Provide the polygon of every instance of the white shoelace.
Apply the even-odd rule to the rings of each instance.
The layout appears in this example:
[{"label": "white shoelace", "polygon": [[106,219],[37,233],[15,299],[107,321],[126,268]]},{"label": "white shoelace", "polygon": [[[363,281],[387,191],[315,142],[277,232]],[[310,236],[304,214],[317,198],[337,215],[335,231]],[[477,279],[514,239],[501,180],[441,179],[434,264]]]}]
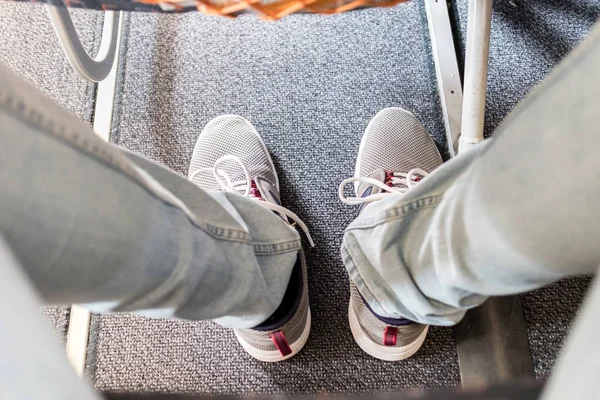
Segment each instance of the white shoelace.
[{"label": "white shoelace", "polygon": [[[402,173],[394,172],[391,180],[392,186],[390,187],[385,183],[373,178],[363,177],[354,177],[346,179],[339,185],[338,193],[341,201],[346,204],[353,205],[368,203],[379,200],[392,193],[404,193],[411,189],[415,183],[419,181],[423,177],[429,174],[425,171],[415,167],[406,173]],[[344,193],[345,186],[354,182],[364,183],[381,188],[383,192],[370,195],[363,197],[346,197]],[[404,185],[404,187],[399,187],[400,185]]]},{"label": "white shoelace", "polygon": [[[250,172],[243,162],[239,157],[232,155],[225,155],[217,160],[212,168],[203,168],[196,171],[191,175],[190,180],[192,182],[199,173],[212,172],[215,179],[219,184],[222,190],[229,192],[240,194],[245,197],[257,199],[260,199],[252,194],[252,186]],[[266,201],[258,201],[259,204],[279,214],[287,219],[288,218],[295,222],[289,226],[298,225],[302,230],[306,236],[311,246],[314,247],[315,245],[307,227],[303,222],[296,214],[282,206]],[[224,171],[218,168],[224,161],[236,161],[241,167],[245,176],[245,180],[236,181],[232,181],[229,175]]]}]

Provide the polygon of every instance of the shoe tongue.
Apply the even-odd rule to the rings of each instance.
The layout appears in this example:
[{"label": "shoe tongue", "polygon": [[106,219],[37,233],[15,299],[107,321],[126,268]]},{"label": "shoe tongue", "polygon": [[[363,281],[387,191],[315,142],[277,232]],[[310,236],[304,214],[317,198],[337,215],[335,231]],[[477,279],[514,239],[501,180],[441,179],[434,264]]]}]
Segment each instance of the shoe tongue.
[{"label": "shoe tongue", "polygon": [[254,196],[278,205],[281,205],[281,202],[278,190],[272,183],[265,179],[259,176],[255,176],[252,180],[252,194]]},{"label": "shoe tongue", "polygon": [[[264,197],[264,199],[278,204],[279,196],[275,187],[267,180],[263,176],[268,172],[261,168],[259,168],[247,163],[246,167],[249,171],[251,179],[251,192],[257,197]],[[245,190],[246,176],[242,167],[239,163],[231,160],[225,160],[218,166],[218,170],[222,171],[227,174],[230,180],[235,183],[239,182],[244,183],[236,185],[236,189],[242,194]],[[219,186],[212,173],[208,173],[207,176],[218,188]],[[270,193],[275,193],[275,195],[271,195]]]},{"label": "shoe tongue", "polygon": [[244,181],[245,179],[244,169],[242,167],[238,162],[231,160],[223,160],[218,166],[218,170],[222,171],[228,175],[232,182]]},{"label": "shoe tongue", "polygon": [[[378,187],[368,183],[361,183],[357,190],[357,196],[361,198],[364,197],[382,192],[382,189]],[[377,169],[366,176],[368,178],[375,179],[385,184],[386,176],[385,170],[381,169]]]}]

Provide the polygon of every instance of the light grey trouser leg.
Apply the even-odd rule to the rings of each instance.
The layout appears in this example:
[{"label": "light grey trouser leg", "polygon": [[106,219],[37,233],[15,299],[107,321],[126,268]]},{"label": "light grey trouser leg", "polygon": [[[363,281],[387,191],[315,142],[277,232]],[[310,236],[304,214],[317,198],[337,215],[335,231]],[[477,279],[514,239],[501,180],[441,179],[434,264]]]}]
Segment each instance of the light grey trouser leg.
[{"label": "light grey trouser leg", "polygon": [[252,200],[230,193],[207,193],[180,176],[138,156],[133,155],[103,142],[85,125],[0,66],[0,233],[45,302],[57,304],[86,303],[93,311],[131,311],[152,316],[194,319],[213,319],[228,327],[249,328],[266,320],[281,302],[301,244],[298,233],[273,213]]},{"label": "light grey trouser leg", "polygon": [[76,377],[65,356],[65,349],[41,317],[40,309],[42,302],[25,274],[25,270],[16,259],[0,234],[0,281],[2,285],[0,292],[0,313],[1,317],[0,328],[0,398],[13,400],[30,399],[63,400],[86,400],[97,399],[92,388]]},{"label": "light grey trouser leg", "polygon": [[481,304],[488,296],[514,294],[537,288],[568,276],[593,273],[600,263],[600,147],[598,143],[600,128],[600,25],[596,25],[589,38],[554,71],[547,80],[521,103],[498,129],[493,139],[445,164],[405,195],[394,195],[366,207],[361,216],[348,227],[343,241],[342,256],[351,278],[374,311],[386,317],[405,317],[423,323],[450,325],[457,323],[468,309]]},{"label": "light grey trouser leg", "polygon": [[600,329],[600,319],[598,319],[598,310],[600,310],[600,282],[596,281],[589,290],[587,297],[575,322],[574,327],[561,351],[561,355],[550,379],[544,390],[541,400],[562,400],[566,399],[589,400],[596,400],[600,398],[600,362],[600,345],[597,334]]}]

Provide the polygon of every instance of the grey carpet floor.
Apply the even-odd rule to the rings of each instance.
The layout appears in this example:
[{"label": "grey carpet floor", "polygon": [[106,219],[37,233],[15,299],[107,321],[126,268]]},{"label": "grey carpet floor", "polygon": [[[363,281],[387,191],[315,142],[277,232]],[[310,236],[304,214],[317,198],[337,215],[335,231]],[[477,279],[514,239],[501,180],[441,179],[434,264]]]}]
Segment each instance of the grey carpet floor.
[{"label": "grey carpet floor", "polygon": [[[384,106],[408,107],[421,119],[443,151],[445,143],[422,3],[412,2],[390,9],[364,10],[331,17],[296,15],[268,25],[248,16],[233,20],[216,19],[194,14],[179,16],[132,15],[128,24],[127,40],[113,140],[185,174],[197,134],[208,120],[222,113],[237,113],[252,119],[272,152],[282,180],[284,202],[309,224],[318,244],[308,252],[309,278],[314,327],[306,349],[296,358],[278,365],[257,363],[236,346],[233,334],[207,322],[165,321],[125,315],[94,316],[88,374],[98,388],[115,391],[206,393],[309,393],[396,390],[411,387],[446,387],[459,385],[459,375],[452,329],[434,327],[421,352],[406,362],[390,365],[365,356],[353,342],[346,322],[347,278],[338,255],[343,228],[351,221],[355,212],[339,204],[334,190],[342,179],[351,175],[360,137],[370,118]],[[492,40],[486,132],[490,134],[507,113],[583,37],[599,13],[597,2],[498,0],[495,7]],[[522,296],[536,373],[541,378],[548,374],[589,281],[577,278]],[[466,0],[460,0],[454,11],[464,40]]]},{"label": "grey carpet floor", "polygon": [[[496,0],[494,4],[491,36],[485,132],[489,137],[505,117],[552,69],[560,61],[585,37],[593,25],[600,17],[600,0]],[[561,347],[591,280],[587,278],[577,278],[564,281],[543,289],[525,294],[521,296],[535,371],[538,378],[548,377],[555,363]],[[456,14],[459,24],[464,58],[464,46],[466,34],[467,0],[461,0],[456,3]]]},{"label": "grey carpet floor", "polygon": [[68,327],[69,327],[70,307],[68,306],[46,306],[42,308],[42,313],[44,317],[53,329],[56,334],[61,340],[64,343],[66,343]]},{"label": "grey carpet floor", "polygon": [[[92,118],[95,84],[83,80],[71,67],[63,54],[44,7],[39,4],[4,2],[0,3],[0,61],[73,114],[90,123]],[[83,45],[87,50],[92,52],[98,48],[100,40],[103,13],[85,10],[75,10],[71,12],[74,25],[78,31]]]},{"label": "grey carpet floor", "polygon": [[[81,79],[68,63],[61,49],[44,8],[38,4],[15,3],[0,1],[0,62],[12,69],[25,80],[44,92],[48,96],[84,121],[91,123],[93,108],[95,85]],[[73,22],[80,35],[82,42],[87,51],[95,52],[100,44],[101,23],[103,19],[102,14],[94,11],[78,10],[72,12]],[[43,313],[61,339],[65,340],[68,325],[69,307],[45,307]]]}]

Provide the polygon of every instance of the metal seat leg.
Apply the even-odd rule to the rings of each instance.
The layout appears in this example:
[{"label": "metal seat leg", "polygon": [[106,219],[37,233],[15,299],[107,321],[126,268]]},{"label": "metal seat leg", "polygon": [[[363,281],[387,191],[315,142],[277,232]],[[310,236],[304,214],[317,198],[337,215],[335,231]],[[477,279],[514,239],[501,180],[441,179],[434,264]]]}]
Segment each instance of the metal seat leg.
[{"label": "metal seat leg", "polygon": [[104,80],[110,72],[115,58],[117,47],[117,38],[120,26],[121,12],[110,11],[106,11],[105,15],[102,38],[100,48],[97,55],[93,58],[87,53],[80,41],[67,8],[50,5],[45,5],[53,27],[66,56],[73,68],[84,78],[91,81],[98,82]]}]

